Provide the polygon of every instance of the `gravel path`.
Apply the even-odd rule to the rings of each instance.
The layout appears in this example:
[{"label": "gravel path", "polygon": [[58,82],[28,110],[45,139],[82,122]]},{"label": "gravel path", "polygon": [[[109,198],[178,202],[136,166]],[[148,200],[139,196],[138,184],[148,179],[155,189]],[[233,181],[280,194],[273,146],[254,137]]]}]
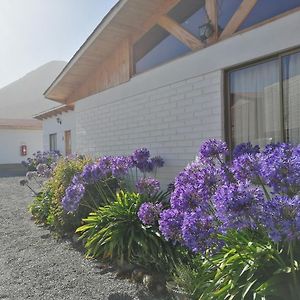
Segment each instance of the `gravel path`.
[{"label": "gravel path", "polygon": [[107,299],[111,300],[150,299],[155,298],[145,295],[142,289],[126,280],[115,279],[115,273],[106,272],[98,267],[96,262],[86,260],[81,254],[73,248],[69,242],[58,242],[51,237],[47,229],[37,226],[30,219],[30,215],[27,211],[27,206],[32,200],[30,192],[24,187],[19,186],[19,178],[0,178],[0,299],[18,300],[31,299],[41,300],[80,299]]}]

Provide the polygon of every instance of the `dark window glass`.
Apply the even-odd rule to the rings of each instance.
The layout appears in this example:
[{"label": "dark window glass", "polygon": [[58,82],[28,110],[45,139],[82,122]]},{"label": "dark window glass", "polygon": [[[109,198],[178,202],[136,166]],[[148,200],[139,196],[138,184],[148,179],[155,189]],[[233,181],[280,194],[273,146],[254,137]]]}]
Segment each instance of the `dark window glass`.
[{"label": "dark window glass", "polygon": [[240,30],[244,29],[261,22],[271,18],[285,12],[300,6],[300,0],[275,0],[277,1],[271,0],[259,0],[252,10],[251,11],[248,16],[244,22],[239,28],[238,30]]}]

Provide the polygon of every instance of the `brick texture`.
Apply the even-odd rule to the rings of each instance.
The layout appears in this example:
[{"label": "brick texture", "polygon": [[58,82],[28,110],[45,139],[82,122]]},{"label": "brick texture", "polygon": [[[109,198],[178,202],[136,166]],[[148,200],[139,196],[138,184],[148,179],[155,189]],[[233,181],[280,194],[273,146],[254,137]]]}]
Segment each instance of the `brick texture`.
[{"label": "brick texture", "polygon": [[188,162],[194,158],[202,141],[210,137],[221,138],[223,133],[221,104],[222,94],[222,71],[214,72],[164,86],[125,98],[111,99],[101,93],[76,103],[76,114],[77,152],[89,154],[94,156],[130,154],[135,148],[146,147],[150,150],[152,155],[160,155],[166,160],[166,165],[159,173],[159,177],[164,185],[168,184]]}]

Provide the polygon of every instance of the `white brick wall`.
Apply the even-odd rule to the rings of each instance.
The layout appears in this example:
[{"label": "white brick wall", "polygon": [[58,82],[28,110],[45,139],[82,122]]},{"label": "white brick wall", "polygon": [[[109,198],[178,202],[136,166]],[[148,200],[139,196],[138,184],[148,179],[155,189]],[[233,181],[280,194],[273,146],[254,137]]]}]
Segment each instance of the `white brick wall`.
[{"label": "white brick wall", "polygon": [[220,138],[222,134],[221,109],[221,82],[222,74],[220,70],[212,73],[182,81],[129,97],[112,100],[100,94],[79,102],[76,106],[77,129],[77,152],[95,155],[106,155],[129,154],[138,147],[147,147],[153,155],[160,155],[166,160],[166,166],[159,171],[160,178],[164,184],[170,182],[183,167],[194,158],[202,141],[210,137]]},{"label": "white brick wall", "polygon": [[161,171],[161,178],[166,185],[186,164],[194,158],[202,141],[212,137],[220,138],[224,136],[223,115],[223,85],[222,78],[223,70],[249,61],[267,56],[285,50],[300,46],[300,35],[290,34],[290,32],[300,32],[300,11],[294,13],[253,30],[247,31],[203,49],[133,77],[129,82],[77,102],[75,106],[77,139],[77,152],[96,155],[115,154],[128,154],[138,147],[148,147],[154,155],[162,155],[166,161],[166,166]]},{"label": "white brick wall", "polygon": [[[65,141],[64,139],[65,131],[70,130],[71,132],[71,147],[72,153],[76,153],[76,141],[75,124],[76,122],[75,117],[75,113],[72,111],[68,111],[58,115],[59,116],[54,116],[43,120],[43,150],[49,151],[50,147],[49,135],[57,133],[57,149],[65,156]],[[56,119],[59,118],[61,122],[59,124]]]}]

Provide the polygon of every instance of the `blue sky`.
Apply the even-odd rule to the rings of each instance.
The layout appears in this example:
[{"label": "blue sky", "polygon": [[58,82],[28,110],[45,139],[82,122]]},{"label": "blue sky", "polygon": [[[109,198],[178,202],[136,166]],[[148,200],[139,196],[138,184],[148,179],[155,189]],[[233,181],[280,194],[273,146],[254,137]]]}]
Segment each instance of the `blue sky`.
[{"label": "blue sky", "polygon": [[61,60],[68,61],[83,43],[98,24],[111,8],[114,5],[119,1],[115,0],[0,0],[0,88],[18,79],[27,73],[50,61],[57,60]]}]

